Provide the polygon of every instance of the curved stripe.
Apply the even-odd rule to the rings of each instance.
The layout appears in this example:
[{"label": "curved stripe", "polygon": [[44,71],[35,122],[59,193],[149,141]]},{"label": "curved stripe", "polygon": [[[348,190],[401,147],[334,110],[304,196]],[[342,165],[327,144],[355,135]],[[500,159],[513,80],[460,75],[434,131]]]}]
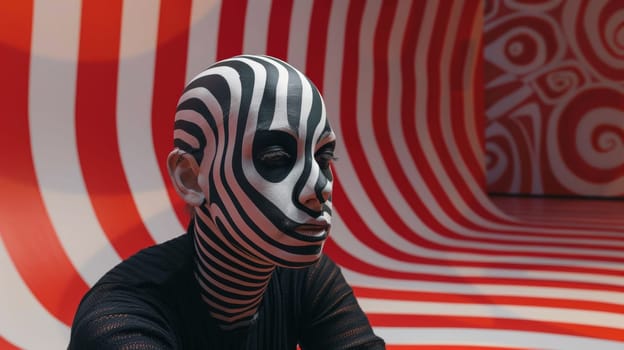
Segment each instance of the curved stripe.
[{"label": "curved stripe", "polygon": [[531,306],[583,310],[600,311],[624,315],[624,303],[619,304],[608,302],[602,298],[595,300],[574,299],[567,295],[566,299],[541,296],[535,297],[520,295],[470,294],[452,293],[430,292],[419,290],[418,292],[406,290],[396,290],[365,287],[358,287],[356,286],[352,288],[358,298],[370,298],[379,300],[402,301],[400,300],[411,301],[438,302],[463,304],[500,305],[508,305]]},{"label": "curved stripe", "polygon": [[[116,127],[121,159],[131,195],[143,222],[154,242],[163,242],[185,231],[185,227],[180,223],[171,205],[159,167],[151,136],[151,109],[152,103],[156,46],[158,29],[159,9],[152,0],[123,2],[122,14],[119,71],[118,76],[116,114]],[[174,113],[170,113],[172,121]],[[166,155],[160,155],[163,159]]]},{"label": "curved stripe", "polygon": [[[270,8],[270,14],[268,20],[268,25],[266,41],[266,54],[283,60],[288,60],[289,42],[289,38],[291,31],[291,22],[293,7],[293,0],[284,0],[282,1],[272,1]],[[305,48],[306,45],[305,39],[297,43]],[[257,28],[252,29],[257,30]]]},{"label": "curved stripe", "polygon": [[[554,325],[569,325],[569,329],[593,329],[597,330],[594,336],[580,331],[574,331],[569,334],[582,334],[616,340],[624,340],[624,332],[623,323],[624,314],[613,312],[573,309],[567,309],[544,306],[535,306],[495,304],[451,303],[426,301],[413,301],[358,298],[358,302],[364,311],[372,318],[376,314],[387,314],[393,318],[387,325],[393,324],[397,326],[428,326],[435,322],[428,319],[426,315],[434,315],[440,318],[442,323],[444,318],[465,318],[492,319],[495,328],[497,323],[521,324],[528,328],[539,322]],[[616,333],[621,333],[619,337],[615,336]],[[553,328],[552,332],[557,333]],[[414,324],[410,320],[415,320]]]},{"label": "curved stripe", "polygon": [[11,343],[1,335],[0,336],[0,348],[6,350],[18,350],[21,349]]},{"label": "curved stripe", "polygon": [[[30,290],[45,310],[66,324],[70,324],[76,306],[88,287],[71,264],[55,234],[40,193],[31,154],[28,115],[29,70],[33,12],[33,2],[21,2],[20,6],[4,3],[0,5],[0,22],[10,25],[11,31],[0,30],[0,73],[8,83],[2,85],[0,96],[4,113],[9,117],[4,119],[3,132],[11,137],[0,137],[0,157],[8,166],[3,167],[0,179],[0,234],[15,268]],[[3,264],[1,269],[12,269],[11,264]],[[37,254],[33,254],[33,247],[46,247],[37,250]]]},{"label": "curved stripe", "polygon": [[[330,14],[335,13],[332,9],[332,0],[315,0],[310,15],[307,46],[307,53],[305,63],[305,73],[309,78],[322,93],[326,104],[333,96],[325,93],[324,84],[325,78],[324,73],[326,73],[325,68],[326,56],[328,52],[327,47],[331,41],[328,41],[329,24]],[[331,119],[330,113],[328,113],[328,118]]]},{"label": "curved stripe", "polygon": [[217,51],[216,60],[218,61],[244,53],[243,48],[245,24],[245,19],[247,11],[247,0],[239,1],[223,1],[221,7],[219,22]]},{"label": "curved stripe", "polygon": [[87,189],[98,219],[111,244],[122,258],[127,258],[138,250],[154,243],[143,223],[131,195],[121,162],[116,133],[116,107],[119,44],[121,24],[121,1],[115,2],[83,1],[81,11],[81,29],[76,86],[76,137],[81,168]]}]

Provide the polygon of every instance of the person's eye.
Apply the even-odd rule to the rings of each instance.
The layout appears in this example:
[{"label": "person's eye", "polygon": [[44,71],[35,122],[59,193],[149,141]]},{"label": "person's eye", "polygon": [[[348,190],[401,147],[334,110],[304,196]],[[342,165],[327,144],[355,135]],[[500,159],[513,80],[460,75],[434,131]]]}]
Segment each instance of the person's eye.
[{"label": "person's eye", "polygon": [[280,146],[269,146],[264,149],[258,156],[258,160],[268,166],[274,167],[285,166],[291,163],[292,156]]},{"label": "person's eye", "polygon": [[321,148],[315,155],[316,160],[319,165],[321,169],[328,169],[331,163],[337,159],[334,154],[334,149],[332,148]]}]

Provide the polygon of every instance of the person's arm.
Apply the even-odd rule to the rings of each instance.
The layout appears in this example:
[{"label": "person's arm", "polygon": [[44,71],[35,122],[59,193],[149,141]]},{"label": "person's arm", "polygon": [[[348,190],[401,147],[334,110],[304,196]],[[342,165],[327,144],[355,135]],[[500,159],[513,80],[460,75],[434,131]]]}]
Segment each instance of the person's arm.
[{"label": "person's arm", "polygon": [[141,350],[176,349],[175,339],[164,318],[149,301],[142,298],[132,291],[120,290],[118,286],[111,290],[105,285],[100,285],[96,290],[92,290],[81,303],[72,326],[69,350],[96,349],[109,350]]},{"label": "person's arm", "polygon": [[319,262],[309,270],[304,290],[303,303],[303,313],[304,319],[300,344],[303,350],[324,349],[385,349],[384,341],[375,335],[366,316],[358,304],[351,288],[345,280],[338,266],[324,255]]}]

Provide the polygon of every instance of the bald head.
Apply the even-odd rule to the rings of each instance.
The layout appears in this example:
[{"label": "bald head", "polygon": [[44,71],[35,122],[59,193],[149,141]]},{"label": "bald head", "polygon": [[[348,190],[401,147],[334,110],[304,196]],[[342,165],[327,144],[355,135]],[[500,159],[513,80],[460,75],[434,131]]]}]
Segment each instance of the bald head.
[{"label": "bald head", "polygon": [[169,160],[170,172],[180,194],[196,208],[196,218],[204,222],[209,229],[224,232],[224,237],[247,252],[266,261],[287,266],[304,266],[317,259],[330,228],[332,177],[330,163],[333,158],[335,138],[326,116],[323,100],[318,90],[301,72],[283,61],[267,56],[243,55],[215,63],[192,79],[186,87],[179,101],[175,120],[174,141],[175,149]]}]

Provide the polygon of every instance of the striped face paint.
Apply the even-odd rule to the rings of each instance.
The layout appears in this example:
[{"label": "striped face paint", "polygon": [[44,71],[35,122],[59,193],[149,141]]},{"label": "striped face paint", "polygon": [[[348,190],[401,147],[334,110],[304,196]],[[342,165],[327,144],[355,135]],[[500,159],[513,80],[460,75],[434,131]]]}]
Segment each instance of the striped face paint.
[{"label": "striped face paint", "polygon": [[175,122],[174,143],[177,148],[193,155],[200,167],[198,182],[205,196],[204,204],[196,208],[196,224],[198,231],[219,241],[221,248],[269,264],[288,267],[300,267],[309,265],[318,259],[330,229],[332,176],[330,166],[334,150],[335,136],[329,125],[321,95],[311,82],[300,72],[283,61],[265,56],[242,55],[216,63],[195,77],[187,86],[179,102]]}]

